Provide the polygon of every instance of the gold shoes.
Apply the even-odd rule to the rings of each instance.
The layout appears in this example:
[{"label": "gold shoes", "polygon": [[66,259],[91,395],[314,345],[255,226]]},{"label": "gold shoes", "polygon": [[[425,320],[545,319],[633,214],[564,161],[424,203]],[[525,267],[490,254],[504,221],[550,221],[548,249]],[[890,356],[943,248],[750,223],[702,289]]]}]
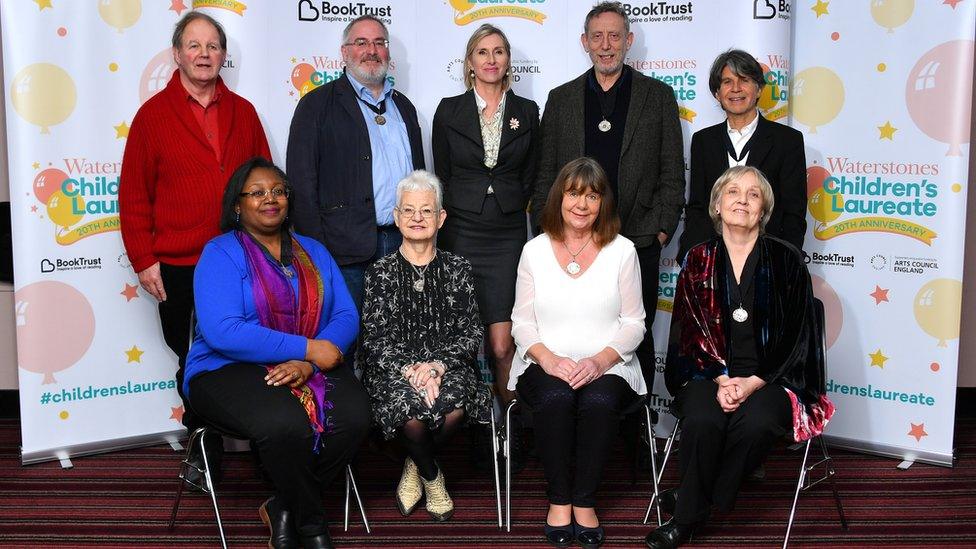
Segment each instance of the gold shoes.
[{"label": "gold shoes", "polygon": [[402,515],[406,516],[412,513],[416,506],[419,502],[423,495],[423,488],[418,469],[413,461],[408,457],[405,461],[403,471],[396,492],[396,503]]},{"label": "gold shoes", "polygon": [[454,507],[452,500],[446,489],[444,476],[442,471],[438,470],[437,476],[434,480],[429,481],[420,477],[426,494],[426,509],[433,518],[438,521],[446,521],[453,515]]}]

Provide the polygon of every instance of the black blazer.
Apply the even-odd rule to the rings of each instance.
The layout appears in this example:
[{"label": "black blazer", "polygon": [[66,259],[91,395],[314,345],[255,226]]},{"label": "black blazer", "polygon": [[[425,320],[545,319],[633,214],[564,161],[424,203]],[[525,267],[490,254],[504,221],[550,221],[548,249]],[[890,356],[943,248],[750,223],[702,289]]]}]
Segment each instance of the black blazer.
[{"label": "black blazer", "polygon": [[534,101],[520,97],[510,90],[506,92],[498,159],[494,168],[489,169],[484,164],[484,149],[478,112],[474,92],[470,90],[461,95],[442,99],[434,115],[432,131],[432,148],[434,168],[444,187],[444,204],[448,209],[454,208],[481,213],[488,186],[492,186],[495,197],[502,211],[508,213],[525,210],[536,174],[539,133],[539,107]]},{"label": "black blazer", "polygon": [[[294,191],[291,214],[296,231],[323,242],[340,265],[366,261],[374,255],[376,247],[376,219],[373,197],[371,148],[367,127],[354,90],[348,78],[344,75],[338,79],[311,91],[300,100],[293,115],[287,147],[287,174]],[[423,169],[425,165],[421,135],[416,109],[402,93],[394,90],[391,96],[406,125],[414,169]]]},{"label": "black blazer", "polygon": [[[806,168],[803,135],[798,130],[767,120],[760,114],[755,134],[750,138],[754,141],[745,165],[759,168],[770,182],[774,195],[774,209],[765,230],[767,234],[783,239],[801,250],[806,230]],[[726,121],[700,130],[693,135],[691,145],[689,196],[683,233],[680,239],[678,258],[682,259],[690,248],[717,235],[708,211],[710,195],[713,184],[729,167],[728,156],[724,143],[727,128]]]}]

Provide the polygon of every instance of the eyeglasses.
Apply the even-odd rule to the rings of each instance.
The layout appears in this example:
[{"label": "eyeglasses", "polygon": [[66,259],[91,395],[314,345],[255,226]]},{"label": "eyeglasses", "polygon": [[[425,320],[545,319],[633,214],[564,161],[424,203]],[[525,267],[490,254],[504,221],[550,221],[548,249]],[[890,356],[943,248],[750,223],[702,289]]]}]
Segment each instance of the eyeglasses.
[{"label": "eyeglasses", "polygon": [[429,219],[434,216],[435,210],[431,208],[425,208],[417,209],[409,206],[402,208],[395,208],[403,218],[412,219],[418,211],[424,219]]},{"label": "eyeglasses", "polygon": [[291,193],[290,189],[282,187],[277,187],[269,191],[269,190],[262,189],[249,192],[243,192],[239,193],[239,196],[244,197],[250,197],[259,200],[265,199],[270,194],[272,198],[276,199],[283,197],[287,199]]},{"label": "eyeglasses", "polygon": [[351,42],[343,44],[346,46],[354,46],[358,48],[364,48],[371,44],[378,49],[385,49],[389,47],[390,41],[386,39],[379,39],[371,40],[364,38],[357,38]]}]

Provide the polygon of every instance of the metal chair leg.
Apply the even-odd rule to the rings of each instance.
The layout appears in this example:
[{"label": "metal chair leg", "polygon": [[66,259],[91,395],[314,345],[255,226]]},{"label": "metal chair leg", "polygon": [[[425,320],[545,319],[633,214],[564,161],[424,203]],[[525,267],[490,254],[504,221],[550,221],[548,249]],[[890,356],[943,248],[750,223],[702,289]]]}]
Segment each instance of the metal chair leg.
[{"label": "metal chair leg", "polygon": [[[656,441],[654,435],[652,416],[650,405],[645,404],[644,408],[647,427],[652,473],[651,478],[653,490],[652,504],[655,504],[657,517],[658,527],[663,524],[662,516],[659,501],[659,477],[656,462]],[[646,524],[647,520],[647,513],[643,522]]]},{"label": "metal chair leg", "polygon": [[227,544],[225,534],[223,528],[218,505],[215,488],[212,480],[211,471],[205,444],[205,433],[199,437],[200,442],[201,452],[204,464],[204,477],[207,489],[210,495],[214,509],[216,519],[221,541],[221,545],[223,549],[227,549]]},{"label": "metal chair leg", "polygon": [[505,499],[506,515],[506,519],[505,523],[507,532],[511,532],[511,436],[511,426],[510,419],[512,410],[517,403],[517,399],[513,399],[508,405],[506,409],[505,422],[505,437],[503,443],[504,453],[506,464]]},{"label": "metal chair leg", "polygon": [[803,458],[799,472],[799,476],[796,487],[790,512],[785,536],[783,542],[782,549],[786,549],[788,545],[789,540],[797,506],[798,498],[805,481],[807,473],[806,466],[809,454],[811,444],[812,440],[807,440],[805,445]]},{"label": "metal chair leg", "polygon": [[[655,487],[659,487],[667,463],[670,457],[675,439],[680,426],[680,420],[678,420],[673,429],[665,444],[664,455],[661,465],[657,470],[654,480]],[[652,508],[657,502],[658,493],[653,495],[651,500],[648,504],[644,519],[645,525],[649,519]]]},{"label": "metal chair leg", "polygon": [[192,449],[198,438],[203,432],[204,428],[196,428],[190,435],[188,439],[186,453],[179,466],[178,483],[178,487],[168,526],[169,530],[174,528],[175,523],[181,503],[181,500],[184,489],[184,481],[187,468],[190,467],[189,460]]},{"label": "metal chair leg", "polygon": [[345,476],[345,481],[344,514],[344,531],[348,531],[350,519],[350,498],[351,484],[349,480],[349,471],[347,468]]},{"label": "metal chair leg", "polygon": [[497,428],[493,410],[490,417],[490,433],[492,445],[493,478],[495,490],[496,500],[497,521],[499,530],[503,528],[503,520],[501,498],[499,475],[499,465],[498,461],[499,445]]},{"label": "metal chair leg", "polygon": [[832,459],[829,455],[826,443],[823,436],[819,436],[819,441],[824,457],[827,477],[835,502],[840,521],[843,529],[848,529],[848,524],[839,495],[834,478],[835,472],[832,463]]},{"label": "metal chair leg", "polygon": [[356,500],[367,533],[371,535],[371,530],[362,500],[360,496],[351,465],[347,464],[346,469],[346,489],[345,514],[344,531],[348,531],[349,519],[349,496],[350,488]]}]

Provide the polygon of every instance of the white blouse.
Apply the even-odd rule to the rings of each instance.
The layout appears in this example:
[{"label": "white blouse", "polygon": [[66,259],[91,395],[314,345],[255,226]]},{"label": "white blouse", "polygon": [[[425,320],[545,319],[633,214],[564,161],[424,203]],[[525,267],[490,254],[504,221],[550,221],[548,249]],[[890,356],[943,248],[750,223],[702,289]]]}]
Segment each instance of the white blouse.
[{"label": "white blouse", "polygon": [[512,314],[512,333],[516,346],[508,388],[514,391],[519,377],[531,362],[526,352],[533,345],[541,342],[552,352],[576,361],[595,355],[607,347],[614,349],[623,359],[605,373],[622,377],[638,395],[647,394],[647,389],[635,352],[645,333],[645,313],[641,292],[641,277],[634,244],[620,235],[600,250],[592,265],[577,278],[570,277],[558,263],[548,235],[543,234],[528,242],[523,248],[518,269],[515,303]]}]

